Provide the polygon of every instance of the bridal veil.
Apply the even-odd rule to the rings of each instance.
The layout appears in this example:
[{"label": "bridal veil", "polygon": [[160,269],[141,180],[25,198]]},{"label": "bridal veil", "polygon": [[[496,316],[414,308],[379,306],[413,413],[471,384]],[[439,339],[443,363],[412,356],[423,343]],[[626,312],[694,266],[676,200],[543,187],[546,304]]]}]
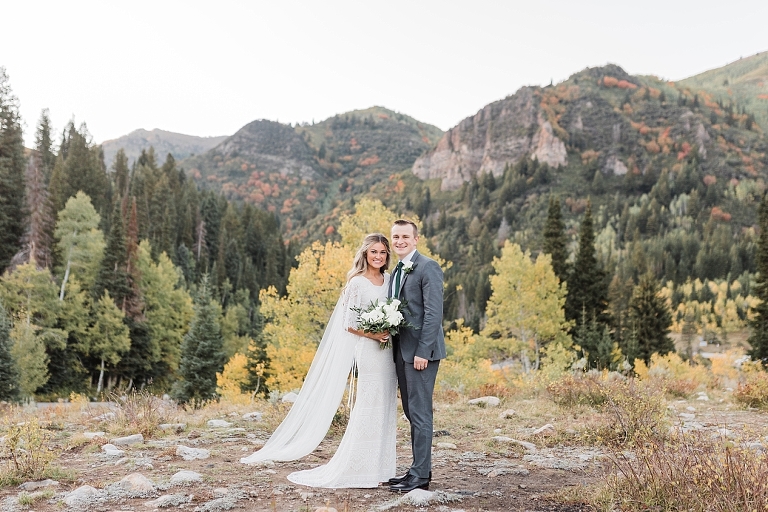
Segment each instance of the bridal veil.
[{"label": "bridal veil", "polygon": [[316,353],[298,396],[287,416],[261,449],[249,456],[241,459],[241,463],[252,464],[267,460],[280,461],[289,461],[298,459],[312,452],[318,446],[325,436],[342,399],[349,374],[354,362],[354,349],[357,337],[347,331],[349,307],[354,300],[348,295],[355,295],[354,291],[348,289],[343,292],[334,309]]}]

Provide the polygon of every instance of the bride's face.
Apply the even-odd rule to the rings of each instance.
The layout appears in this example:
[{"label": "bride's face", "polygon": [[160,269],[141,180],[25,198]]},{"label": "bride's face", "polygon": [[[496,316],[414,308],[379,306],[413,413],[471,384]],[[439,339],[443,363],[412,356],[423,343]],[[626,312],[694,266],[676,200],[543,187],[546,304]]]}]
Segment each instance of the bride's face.
[{"label": "bride's face", "polygon": [[387,256],[387,250],[383,243],[376,243],[369,248],[366,253],[366,258],[368,266],[378,270],[386,264]]}]

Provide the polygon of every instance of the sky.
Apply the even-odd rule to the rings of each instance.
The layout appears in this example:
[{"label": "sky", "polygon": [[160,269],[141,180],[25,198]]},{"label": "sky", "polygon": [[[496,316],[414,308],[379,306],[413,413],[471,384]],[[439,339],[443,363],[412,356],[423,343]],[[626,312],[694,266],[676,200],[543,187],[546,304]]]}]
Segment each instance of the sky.
[{"label": "sky", "polygon": [[71,119],[86,123],[95,143],[115,138],[139,128],[156,128],[198,136],[230,135],[252,120],[267,119],[290,123],[318,121],[351,110],[380,105],[447,130],[491,102],[512,94],[522,86],[556,83],[585,68],[616,63],[632,74],[651,74],[675,81],[768,49],[768,1],[652,0],[637,2],[574,0],[482,0],[294,1],[166,1],[162,0],[60,1],[17,0],[3,4],[0,38],[0,66],[4,66],[21,109],[27,146],[34,145],[34,130],[43,108],[48,108],[57,132]]}]

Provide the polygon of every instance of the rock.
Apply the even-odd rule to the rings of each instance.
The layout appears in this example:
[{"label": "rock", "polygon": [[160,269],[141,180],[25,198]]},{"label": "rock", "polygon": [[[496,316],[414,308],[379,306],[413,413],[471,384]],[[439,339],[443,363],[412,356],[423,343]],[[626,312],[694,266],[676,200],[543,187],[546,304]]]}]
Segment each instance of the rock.
[{"label": "rock", "polygon": [[289,392],[282,397],[281,401],[284,403],[293,403],[297,400],[298,396],[299,395],[293,392]]},{"label": "rock", "polygon": [[696,411],[695,407],[689,406],[688,407],[687,405],[686,410],[690,412],[694,412]]},{"label": "rock", "polygon": [[437,443],[437,448],[441,449],[450,450],[455,450],[458,448],[455,444],[447,442],[439,442],[441,443]]},{"label": "rock", "polygon": [[697,400],[702,401],[709,401],[709,397],[705,393],[701,393],[697,398]]},{"label": "rock", "polygon": [[153,491],[155,486],[151,480],[139,473],[133,473],[128,475],[118,482],[118,486],[127,491],[136,492],[140,492],[140,493]]},{"label": "rock", "polygon": [[761,442],[755,441],[757,442],[749,442],[744,444],[743,446],[748,449],[749,449],[758,453],[764,453],[765,451],[765,447]]},{"label": "rock", "polygon": [[113,412],[107,412],[103,414],[95,417],[94,417],[92,421],[98,422],[115,420],[114,419],[116,418],[116,414]]},{"label": "rock", "polygon": [[145,507],[152,508],[156,508],[177,507],[183,504],[189,503],[193,497],[182,494],[175,494],[173,495],[164,495],[154,500],[149,501],[144,504]]},{"label": "rock", "polygon": [[513,409],[510,409],[503,411],[499,416],[500,419],[508,419],[513,417],[516,413],[517,412]]},{"label": "rock", "polygon": [[213,495],[216,497],[222,497],[228,494],[228,489],[226,488],[220,488],[222,487],[213,489]]},{"label": "rock", "polygon": [[143,435],[141,433],[132,435],[118,438],[111,439],[110,442],[111,444],[119,446],[136,444],[143,443],[144,439]]},{"label": "rock", "polygon": [[96,437],[104,437],[106,436],[105,432],[84,432],[83,435],[86,439],[93,439]]},{"label": "rock", "polygon": [[186,429],[187,423],[167,423],[165,424],[161,424],[157,427],[161,430],[166,431],[173,431],[180,432]]},{"label": "rock", "polygon": [[100,494],[100,490],[88,485],[84,485],[70,492],[63,500],[66,505],[74,507],[84,503],[91,497]]},{"label": "rock", "polygon": [[556,428],[551,424],[547,424],[535,430],[532,434],[535,435],[539,435],[544,437],[548,437],[552,436],[556,434]]},{"label": "rock", "polygon": [[470,400],[467,402],[471,405],[477,405],[483,407],[485,406],[490,407],[495,407],[500,405],[500,399],[496,397],[492,396],[486,396]]},{"label": "rock", "polygon": [[177,485],[195,482],[202,482],[202,475],[196,472],[188,470],[183,470],[176,473],[171,477],[170,481],[171,485]]},{"label": "rock", "polygon": [[498,443],[503,444],[507,443],[510,444],[516,444],[526,449],[527,451],[535,453],[537,450],[535,444],[528,442],[518,440],[504,436],[497,436],[492,438],[492,440]]},{"label": "rock", "polygon": [[125,451],[118,449],[115,445],[111,444],[106,444],[101,446],[101,450],[108,456],[121,456],[125,454]]},{"label": "rock", "polygon": [[206,459],[210,457],[210,451],[205,449],[199,448],[192,448],[182,445],[177,445],[176,454],[178,456],[180,456],[185,460],[189,461],[199,459]]},{"label": "rock", "polygon": [[231,427],[233,424],[224,420],[209,420],[207,423],[208,427],[213,428],[222,428]]},{"label": "rock", "polygon": [[695,418],[695,414],[687,413],[679,413],[679,415],[680,419],[684,420],[688,420],[688,421],[696,419]]},{"label": "rock", "polygon": [[336,508],[324,506],[316,509],[315,508],[315,512],[338,512]]},{"label": "rock", "polygon": [[729,429],[725,428],[717,428],[715,432],[720,435],[727,438],[731,438],[735,437],[733,431]]},{"label": "rock", "polygon": [[60,482],[50,479],[39,481],[32,481],[23,483],[19,485],[19,489],[26,491],[33,491],[42,488],[58,486]]},{"label": "rock", "polygon": [[263,414],[260,412],[250,412],[250,413],[243,414],[242,419],[250,421],[260,421],[262,418]]},{"label": "rock", "polygon": [[236,412],[233,411],[228,414],[228,416],[233,417],[240,417],[240,414]]}]

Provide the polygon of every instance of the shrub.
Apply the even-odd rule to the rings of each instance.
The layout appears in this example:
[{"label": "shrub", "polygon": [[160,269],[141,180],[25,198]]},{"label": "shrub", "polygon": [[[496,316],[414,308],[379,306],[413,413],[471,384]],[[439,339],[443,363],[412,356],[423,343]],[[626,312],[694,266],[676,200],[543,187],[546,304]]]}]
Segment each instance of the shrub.
[{"label": "shrub", "polygon": [[739,384],[737,389],[734,393],[734,398],[739,402],[749,407],[762,408],[768,408],[768,372],[764,371],[760,363],[744,363],[742,367],[743,373],[743,380]]},{"label": "shrub", "polygon": [[720,437],[712,438],[707,434],[697,432],[686,434],[681,434],[665,440],[657,437],[645,438],[631,456],[624,452],[612,454],[611,461],[617,473],[607,480],[607,485],[613,492],[614,504],[621,510],[670,510],[731,512],[765,510],[768,502],[768,454],[737,445]]},{"label": "shrub", "polygon": [[600,406],[606,401],[605,392],[603,382],[606,374],[596,371],[591,371],[586,373],[569,374],[560,379],[549,384],[546,388],[554,402],[561,406],[572,407],[578,405]]},{"label": "shrub", "polygon": [[9,426],[2,447],[2,458],[8,460],[5,468],[0,469],[0,484],[14,484],[21,480],[41,479],[45,476],[51,462],[57,457],[57,453],[50,448],[51,435],[39,425],[37,418],[33,418],[28,421]]},{"label": "shrub", "polygon": [[635,372],[640,379],[650,385],[662,387],[671,395],[677,397],[688,397],[700,386],[705,386],[712,382],[712,376],[704,366],[691,364],[685,361],[678,355],[673,352],[663,356],[656,354],[652,354],[650,366],[646,365],[642,360],[635,360]]},{"label": "shrub", "polygon": [[134,434],[139,433],[148,438],[152,437],[160,424],[169,422],[169,416],[167,408],[172,406],[159,398],[145,391],[137,392],[133,390],[130,394],[123,396],[112,394],[109,401],[116,405],[116,414],[110,428],[116,433]]}]

